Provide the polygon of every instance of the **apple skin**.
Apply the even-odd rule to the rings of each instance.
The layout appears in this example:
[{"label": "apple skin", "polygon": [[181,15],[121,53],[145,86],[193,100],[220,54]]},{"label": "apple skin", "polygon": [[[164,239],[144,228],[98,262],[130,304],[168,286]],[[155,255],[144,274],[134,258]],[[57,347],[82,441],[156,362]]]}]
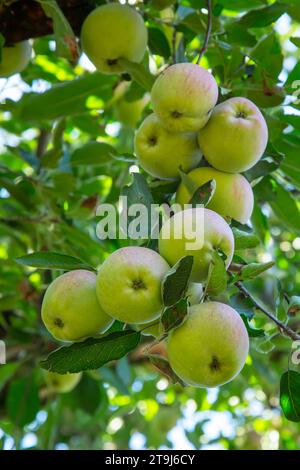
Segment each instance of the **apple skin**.
[{"label": "apple skin", "polygon": [[268,130],[266,122],[258,107],[248,99],[241,97],[235,97],[227,100],[215,107],[207,124],[199,133],[198,138],[199,145],[207,161],[216,169],[230,173],[238,173],[246,171],[255,165],[262,156],[265,150],[268,140]]},{"label": "apple skin", "polygon": [[30,44],[28,40],[19,42],[14,45],[10,47],[3,47],[2,52],[2,60],[0,63],[0,77],[8,77],[16,73],[23,71],[27,66],[31,59],[32,49]]},{"label": "apple skin", "polygon": [[[222,172],[210,167],[201,167],[191,171],[187,176],[199,187],[213,179],[216,183],[216,188],[214,194],[206,207],[216,212],[224,217],[228,217],[236,220],[242,224],[246,224],[252,214],[254,203],[254,198],[251,186],[245,177],[239,174],[233,174]],[[182,181],[176,193],[176,202],[182,205],[188,204],[193,195]]]},{"label": "apple skin", "polygon": [[183,171],[188,171],[193,168],[200,162],[202,155],[198,146],[196,133],[184,133],[174,134],[167,131],[162,125],[154,113],[144,119],[135,136],[134,146],[136,155],[142,167],[151,175],[157,178],[175,180],[179,178],[179,168],[181,167]]},{"label": "apple skin", "polygon": [[49,332],[57,339],[63,341],[76,341],[96,334],[105,332],[114,320],[104,312],[99,303],[96,294],[96,276],[93,272],[85,270],[75,270],[63,274],[54,280],[48,288],[45,294],[42,305],[42,319]]},{"label": "apple skin", "polygon": [[163,307],[162,303],[161,284],[164,277],[170,268],[166,261],[156,252],[147,248],[131,246],[131,247],[120,248],[110,255],[99,268],[96,287],[97,295],[103,309],[112,317],[126,323],[148,323],[160,316]]},{"label": "apple skin", "polygon": [[195,64],[189,63],[179,63],[169,67],[159,75],[152,88],[151,97],[154,112],[158,117],[164,127],[170,132],[176,133],[181,132],[197,132],[206,124],[210,116],[210,112],[217,102],[218,96],[218,86],[213,76],[205,69]]},{"label": "apple skin", "polygon": [[180,378],[189,385],[200,387],[214,387],[222,385],[234,379],[243,368],[249,351],[249,340],[246,328],[240,316],[233,308],[228,305],[217,302],[206,302],[191,307],[187,318],[183,324],[171,331],[167,344],[168,356],[171,367]]},{"label": "apple skin", "polygon": [[[161,256],[172,266],[181,258],[188,255],[192,255],[194,259],[190,280],[194,282],[202,282],[206,281],[213,252],[218,249],[221,249],[227,257],[225,261],[226,269],[232,260],[234,249],[234,237],[231,229],[224,219],[216,213],[206,208],[193,208],[178,212],[164,223],[160,232],[158,245]],[[203,223],[197,231],[193,238],[187,239],[183,229],[181,237],[177,236],[178,231],[183,227],[192,227],[195,231],[195,221],[203,218]],[[203,241],[203,245],[197,249],[185,246],[186,244]]]},{"label": "apple skin", "polygon": [[50,390],[61,393],[66,393],[72,391],[77,385],[82,377],[82,373],[75,373],[59,374],[54,372],[46,371],[45,374],[45,380]]},{"label": "apple skin", "polygon": [[82,47],[84,51],[99,71],[110,74],[119,73],[125,71],[117,59],[126,59],[132,62],[140,63],[145,55],[148,37],[147,29],[141,16],[135,9],[127,5],[122,5],[115,3],[112,3],[100,6],[91,12],[85,20],[82,27],[81,36]]}]

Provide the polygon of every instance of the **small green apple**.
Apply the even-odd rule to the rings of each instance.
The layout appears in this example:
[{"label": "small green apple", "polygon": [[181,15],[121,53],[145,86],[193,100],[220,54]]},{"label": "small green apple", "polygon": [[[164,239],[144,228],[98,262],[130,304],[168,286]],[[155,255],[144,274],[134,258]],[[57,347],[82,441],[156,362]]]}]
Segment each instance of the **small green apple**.
[{"label": "small green apple", "polygon": [[46,371],[45,374],[45,380],[50,390],[61,393],[66,393],[72,391],[77,385],[81,379],[82,373],[75,373],[59,374],[54,372]]},{"label": "small green apple", "polygon": [[182,325],[172,330],[168,338],[168,356],[171,366],[177,375],[187,384],[200,387],[215,387],[227,383],[236,377],[244,366],[249,350],[249,340],[246,328],[239,314],[228,305],[217,302],[206,302],[191,307],[188,316]]},{"label": "small green apple", "polygon": [[158,318],[161,313],[163,305],[162,304],[161,284],[165,275],[169,269],[167,262],[156,252],[147,248],[131,246],[119,249],[110,255],[99,268],[96,288],[99,301],[103,309],[112,317],[126,323],[147,323]]},{"label": "small green apple", "polygon": [[97,299],[96,292],[96,276],[93,272],[85,270],[75,270],[63,274],[54,280],[48,288],[45,294],[42,305],[42,318],[45,325],[48,330],[56,339],[64,341],[75,341],[106,331],[113,321],[102,309]]},{"label": "small green apple", "polygon": [[226,255],[225,265],[228,267],[232,259],[234,248],[234,237],[231,229],[224,219],[216,213],[206,208],[193,208],[178,212],[164,223],[160,232],[159,239],[159,252],[164,259],[172,266],[181,258],[188,255],[193,256],[194,260],[191,276],[191,281],[196,282],[202,282],[206,280],[210,264],[212,260],[213,252],[220,250]]},{"label": "small green apple", "polygon": [[117,3],[111,3],[97,7],[91,12],[85,20],[82,27],[81,35],[81,39],[83,50],[94,64],[98,70],[104,73],[119,73],[124,71],[118,59],[125,59],[137,63],[141,62],[145,54],[147,45],[147,29],[141,16],[134,8],[127,5],[121,5]]},{"label": "small green apple", "polygon": [[197,132],[205,125],[209,118],[212,110],[216,103],[218,98],[218,86],[213,76],[205,69],[195,64],[189,63],[179,63],[171,66],[161,73],[154,83],[151,94],[153,109],[164,127],[171,132]]},{"label": "small green apple", "polygon": [[[245,177],[239,174],[234,174],[222,172],[210,167],[203,167],[192,170],[187,176],[195,183],[198,188],[210,180],[215,180],[216,184],[215,191],[207,207],[216,212],[224,217],[228,217],[234,219],[243,224],[247,222],[251,216],[253,210],[254,200],[253,192],[251,186]],[[194,192],[187,188],[183,180],[176,193],[176,202],[182,205],[189,203]]]},{"label": "small green apple", "polygon": [[183,171],[188,171],[196,166],[200,161],[202,156],[197,143],[197,137],[195,133],[182,133],[176,134],[168,132],[162,125],[155,114],[153,113],[144,120],[136,133],[134,142],[135,152],[142,167],[150,174],[155,177],[163,179],[175,179],[179,178],[179,168],[181,167]]},{"label": "small green apple", "polygon": [[241,97],[235,97],[227,100],[215,107],[207,124],[199,133],[198,139],[200,147],[207,161],[215,168],[219,170],[231,173],[238,173],[243,172],[251,168],[262,156],[265,150],[268,139],[268,130],[266,122],[258,107],[248,99]]},{"label": "small green apple", "polygon": [[0,62],[0,77],[9,77],[9,76],[22,71],[26,68],[31,58],[32,50],[30,43],[26,39],[26,41],[19,42],[12,46],[2,48],[2,58]]}]

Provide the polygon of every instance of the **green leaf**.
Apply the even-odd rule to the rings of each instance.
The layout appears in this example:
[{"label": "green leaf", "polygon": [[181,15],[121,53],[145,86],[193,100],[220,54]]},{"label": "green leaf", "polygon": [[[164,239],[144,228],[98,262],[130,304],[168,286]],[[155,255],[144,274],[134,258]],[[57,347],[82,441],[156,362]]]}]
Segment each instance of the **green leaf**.
[{"label": "green leaf", "polygon": [[247,178],[250,182],[267,175],[271,173],[277,169],[279,167],[280,163],[281,162],[273,160],[269,161],[265,159],[264,159],[260,161],[256,164],[256,165],[246,172],[245,174]]},{"label": "green leaf", "polygon": [[55,0],[38,0],[47,16],[52,19],[53,23],[54,37],[55,37],[57,53],[61,56],[66,58],[75,64],[79,57],[79,50],[75,35],[68,21],[59,6]]},{"label": "green leaf", "polygon": [[185,256],[178,261],[165,276],[162,287],[163,291],[163,301],[165,306],[171,306],[177,303],[183,296],[186,290],[190,276],[193,264],[193,256]]},{"label": "green leaf", "polygon": [[51,353],[48,358],[40,363],[42,368],[61,374],[82,372],[80,371],[97,369],[101,367],[105,364],[114,360],[118,360],[136,347],[140,340],[141,333],[137,331],[129,330],[119,332],[115,332],[100,338],[89,338],[82,342],[72,344],[71,346],[62,347]]},{"label": "green leaf", "polygon": [[81,379],[79,383],[76,387],[71,394],[65,395],[62,397],[66,399],[66,404],[70,403],[73,409],[80,409],[84,410],[87,414],[93,415],[96,411],[100,404],[102,396],[103,390],[101,390],[100,382],[90,377],[86,374],[84,374]]},{"label": "green leaf", "polygon": [[250,249],[257,247],[260,243],[259,239],[254,233],[250,233],[242,231],[235,227],[232,227],[233,235],[234,235],[235,247],[235,251]]},{"label": "green leaf", "polygon": [[172,369],[167,359],[157,354],[147,354],[147,357],[153,365],[156,368],[163,374],[174,384],[178,383],[183,386],[185,385],[182,381],[175,373]]},{"label": "green leaf", "polygon": [[225,290],[227,286],[227,276],[225,264],[222,258],[219,253],[213,252],[212,258],[209,269],[208,277],[208,281],[206,286],[205,293],[210,296],[217,296]]},{"label": "green leaf", "polygon": [[36,415],[40,408],[38,389],[32,376],[30,376],[25,378],[16,380],[11,383],[7,393],[6,406],[7,412],[12,421],[18,426],[21,427],[31,422],[35,419]]},{"label": "green leaf", "polygon": [[242,275],[243,279],[252,279],[262,273],[272,268],[275,264],[275,262],[271,261],[272,262],[262,263],[253,263],[249,264],[242,268]]},{"label": "green leaf", "polygon": [[53,86],[48,90],[43,93],[32,93],[23,95],[22,99],[18,102],[15,112],[16,116],[27,120],[40,121],[44,119],[56,119],[84,112],[89,109],[88,104],[88,98],[94,95],[101,98],[103,102],[110,98],[112,91],[112,79],[97,72],[85,75],[72,81],[66,82]]},{"label": "green leaf", "polygon": [[239,280],[252,279],[253,279],[262,273],[271,268],[276,264],[272,261],[273,262],[261,263],[251,263],[241,268],[241,272],[239,276]]},{"label": "green leaf", "polygon": [[281,222],[285,224],[293,230],[299,233],[300,231],[300,214],[298,206],[295,200],[291,195],[290,192],[283,188],[282,186],[278,185],[276,188],[276,196],[273,200],[268,201],[273,211]]},{"label": "green leaf", "polygon": [[240,315],[246,327],[249,337],[264,337],[265,335],[265,331],[262,329],[253,328],[247,315],[243,314]]},{"label": "green leaf", "polygon": [[110,145],[104,142],[91,141],[81,147],[76,149],[71,155],[71,163],[74,165],[101,165],[110,162],[117,153],[115,149]]},{"label": "green leaf", "polygon": [[165,309],[163,313],[161,318],[161,322],[163,326],[164,332],[168,332],[172,329],[178,326],[182,323],[186,316],[188,312],[188,303],[187,299],[182,299],[174,305]]},{"label": "green leaf", "polygon": [[145,68],[143,64],[139,64],[131,62],[125,59],[120,59],[119,61],[121,66],[125,69],[138,84],[147,91],[151,91],[153,85],[155,80],[155,77]]},{"label": "green leaf", "polygon": [[297,371],[289,370],[281,376],[280,387],[280,404],[283,412],[285,416],[289,421],[298,422],[300,421],[300,375]]},{"label": "green leaf", "polygon": [[148,44],[150,49],[153,54],[158,55],[163,57],[167,60],[171,55],[171,50],[167,39],[165,35],[162,30],[161,30],[157,28],[151,27],[149,28],[148,29]]},{"label": "green leaf", "polygon": [[201,186],[197,188],[189,202],[189,204],[190,204],[194,207],[201,204],[205,207],[206,207],[208,203],[209,203],[213,196],[216,188],[216,184],[215,180],[210,180]]},{"label": "green leaf", "polygon": [[276,21],[279,17],[283,15],[286,11],[287,6],[283,3],[276,2],[273,4],[265,7],[252,10],[241,17],[238,23],[244,28],[260,28],[265,27]]},{"label": "green leaf", "polygon": [[246,28],[242,27],[238,22],[234,22],[229,25],[228,25],[226,29],[226,33],[228,37],[228,40],[230,44],[236,44],[240,47],[242,46],[247,47],[251,47],[255,46],[256,42],[256,37],[249,33],[249,32]]},{"label": "green leaf", "polygon": [[275,349],[275,346],[270,337],[265,337],[257,337],[255,344],[255,349],[261,354],[268,354]]},{"label": "green leaf", "polygon": [[300,48],[300,38],[298,37],[291,37],[290,40],[296,47]]},{"label": "green leaf", "polygon": [[84,269],[92,271],[96,271],[94,268],[75,257],[58,253],[44,251],[46,252],[37,252],[22,256],[16,259],[17,262],[22,265],[34,267],[42,269],[60,269],[65,270]]},{"label": "green leaf", "polygon": [[[133,182],[128,186],[123,187],[121,194],[122,196],[127,197],[127,211],[132,206],[136,204],[144,205],[147,210],[148,220],[148,232],[147,236],[150,237],[151,235],[151,208],[153,201],[152,195],[147,182],[143,175],[139,173],[133,173]],[[127,221],[128,223],[127,231],[130,224],[135,217],[128,215]]]},{"label": "green leaf", "polygon": [[11,363],[0,365],[0,392],[6,384],[11,378],[14,374],[18,368],[20,364],[11,362]]},{"label": "green leaf", "polygon": [[184,185],[190,194],[191,196],[195,193],[198,188],[198,186],[196,182],[191,179],[191,177],[179,168],[179,172],[181,180]]},{"label": "green leaf", "polygon": [[272,77],[273,79],[277,79],[282,69],[283,63],[283,57],[279,41],[275,33],[273,32],[265,36],[263,36],[257,44],[252,50],[250,56],[259,66],[264,72],[268,76]]}]

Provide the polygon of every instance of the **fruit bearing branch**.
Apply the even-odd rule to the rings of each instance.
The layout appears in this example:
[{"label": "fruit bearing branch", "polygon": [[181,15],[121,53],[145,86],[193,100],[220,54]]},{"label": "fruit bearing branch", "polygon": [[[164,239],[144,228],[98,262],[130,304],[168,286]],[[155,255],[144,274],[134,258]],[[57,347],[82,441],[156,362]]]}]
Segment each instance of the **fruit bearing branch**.
[{"label": "fruit bearing branch", "polygon": [[293,340],[300,340],[300,335],[296,333],[296,332],[276,318],[275,316],[259,303],[257,301],[243,284],[239,281],[238,281],[234,283],[234,284],[246,298],[250,299],[256,308],[260,310],[262,312],[271,320],[277,325],[280,331],[284,334],[288,336]]},{"label": "fruit bearing branch", "polygon": [[206,1],[208,14],[207,21],[207,26],[204,41],[203,45],[199,53],[198,59],[197,60],[197,64],[199,64],[202,57],[206,51],[207,49],[211,33],[212,27],[212,0],[208,0]]},{"label": "fruit bearing branch", "polygon": [[[21,0],[12,2],[8,4],[0,5],[0,33],[4,36],[7,46],[26,39],[39,37],[53,33],[53,24],[52,19],[46,16],[40,3],[32,0]],[[80,32],[83,21],[86,17],[95,6],[91,0],[57,0],[57,2],[71,26],[77,36]]]}]

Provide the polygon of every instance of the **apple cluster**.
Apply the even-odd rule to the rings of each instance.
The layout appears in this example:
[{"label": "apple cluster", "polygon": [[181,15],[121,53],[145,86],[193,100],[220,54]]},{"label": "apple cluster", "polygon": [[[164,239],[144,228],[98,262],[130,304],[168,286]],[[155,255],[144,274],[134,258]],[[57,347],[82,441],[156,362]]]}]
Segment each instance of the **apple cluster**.
[{"label": "apple cluster", "polygon": [[[42,304],[42,317],[47,329],[60,341],[76,341],[106,332],[116,319],[159,338],[163,333],[160,319],[164,309],[162,291],[164,280],[170,269],[182,258],[188,255],[193,256],[193,266],[188,287],[184,295],[188,299],[189,311],[185,320],[179,327],[172,329],[167,338],[166,354],[173,370],[186,384],[203,387],[212,387],[226,383],[234,378],[244,366],[249,351],[249,341],[246,328],[239,314],[229,305],[215,301],[203,301],[202,285],[207,284],[209,269],[217,251],[224,255],[226,269],[230,265],[234,251],[234,238],[228,219],[246,223],[253,210],[253,194],[250,184],[241,173],[251,168],[261,157],[267,144],[268,132],[264,118],[258,108],[249,100],[241,97],[231,98],[218,104],[218,86],[213,76],[198,64],[180,63],[168,67],[156,79],[151,92],[152,112],[142,123],[135,135],[135,152],[140,164],[150,175],[160,179],[178,180],[183,171],[188,173],[177,189],[176,200],[181,205],[187,204],[204,183],[215,180],[216,187],[207,208],[190,208],[178,212],[164,223],[161,229],[157,252],[141,246],[120,248],[108,256],[96,273],[84,270],[77,270],[66,273],[54,280],[47,290]],[[142,18],[134,8],[113,3],[96,8],[84,21],[81,37],[83,48],[96,67],[103,73],[119,73],[124,71],[124,60],[141,63],[147,47],[147,30]],[[193,220],[202,217],[201,233],[194,233],[194,241],[202,240],[197,249],[190,249],[184,230],[178,239],[178,228],[193,224]]]}]

